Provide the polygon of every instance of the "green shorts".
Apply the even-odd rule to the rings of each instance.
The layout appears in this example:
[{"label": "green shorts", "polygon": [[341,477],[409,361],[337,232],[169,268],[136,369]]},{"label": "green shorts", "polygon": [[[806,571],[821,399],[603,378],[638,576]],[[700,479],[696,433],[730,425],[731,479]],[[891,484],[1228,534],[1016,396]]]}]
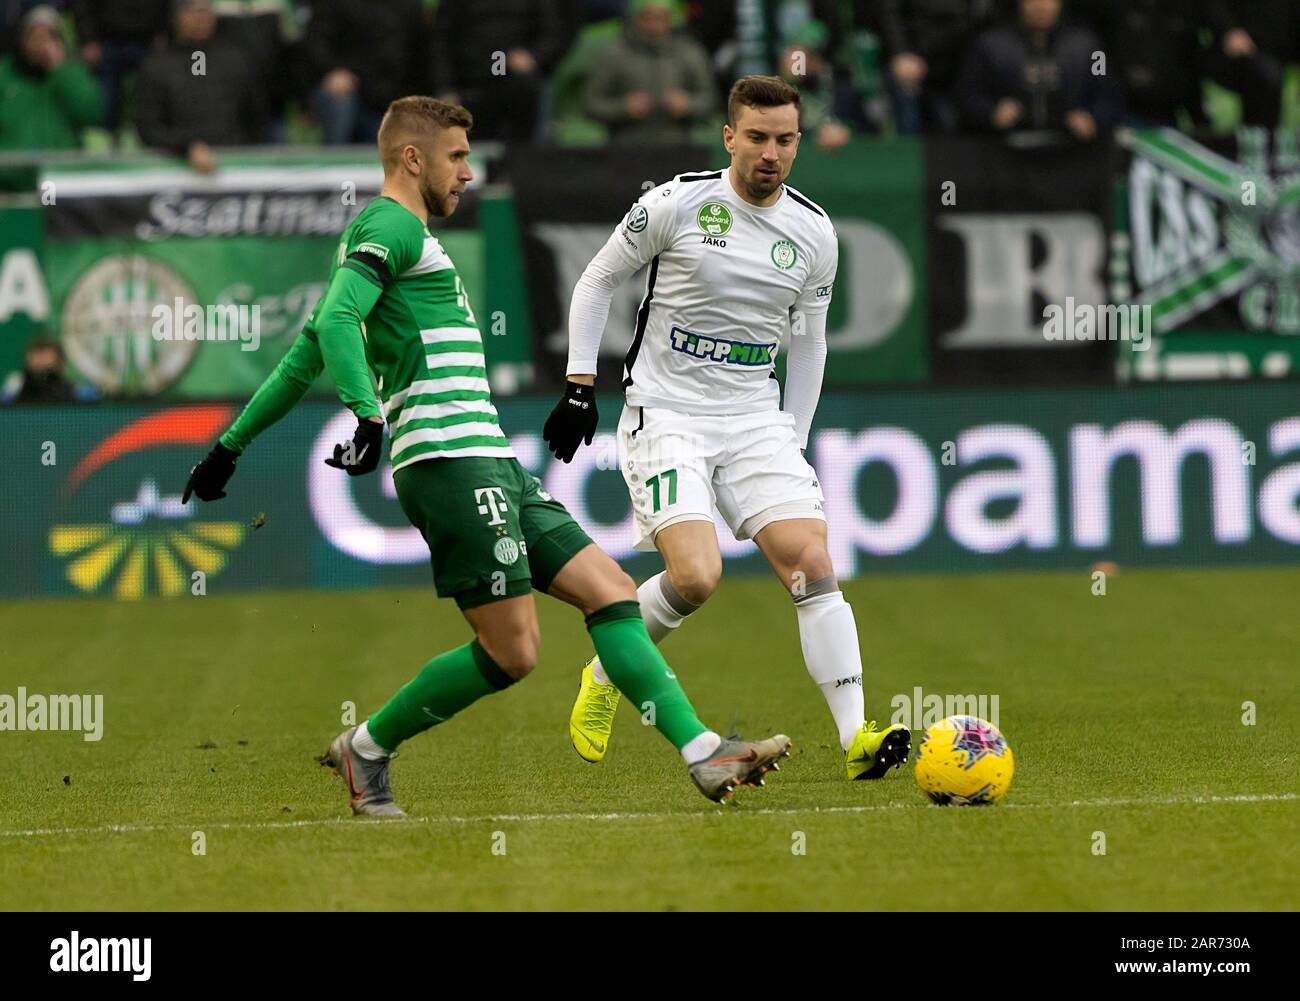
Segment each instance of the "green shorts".
[{"label": "green shorts", "polygon": [[560,569],[592,541],[562,505],[545,492],[538,481],[514,458],[466,457],[419,461],[394,472],[396,492],[405,515],[422,534],[430,550],[435,586],[439,597],[454,597],[462,610],[529,593],[532,588],[545,592]]}]

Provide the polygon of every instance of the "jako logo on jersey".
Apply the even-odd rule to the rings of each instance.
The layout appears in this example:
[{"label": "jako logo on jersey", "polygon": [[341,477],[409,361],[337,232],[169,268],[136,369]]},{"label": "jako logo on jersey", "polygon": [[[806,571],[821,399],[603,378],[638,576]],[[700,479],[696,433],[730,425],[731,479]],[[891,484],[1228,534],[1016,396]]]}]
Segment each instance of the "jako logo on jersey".
[{"label": "jako logo on jersey", "polygon": [[783,270],[789,270],[797,261],[797,248],[791,241],[783,239],[775,242],[771,249],[771,259],[776,266]]},{"label": "jako logo on jersey", "polygon": [[721,236],[726,234],[732,226],[732,215],[725,205],[715,202],[705,203],[701,208],[697,216],[697,224],[702,231],[711,236]]},{"label": "jako logo on jersey", "polygon": [[485,514],[492,513],[488,525],[497,525],[506,523],[500,514],[508,510],[504,497],[503,489],[499,487],[489,487],[485,488],[476,488],[474,492],[475,499],[478,504],[478,513]]},{"label": "jako logo on jersey", "polygon": [[752,366],[772,364],[774,345],[754,344],[714,338],[691,333],[678,327],[673,327],[670,334],[672,349],[699,358],[734,364]]}]

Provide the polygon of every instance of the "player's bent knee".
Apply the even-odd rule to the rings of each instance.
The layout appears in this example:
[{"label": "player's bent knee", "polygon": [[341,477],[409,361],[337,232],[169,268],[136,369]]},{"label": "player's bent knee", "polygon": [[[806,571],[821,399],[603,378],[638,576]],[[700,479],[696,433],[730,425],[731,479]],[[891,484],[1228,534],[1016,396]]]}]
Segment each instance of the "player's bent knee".
[{"label": "player's bent knee", "polygon": [[608,587],[611,593],[613,601],[630,600],[637,600],[637,587],[634,579],[615,563],[608,583]]},{"label": "player's bent knee", "polygon": [[819,541],[808,545],[802,550],[794,568],[803,575],[805,581],[809,582],[819,580],[826,577],[833,576],[834,572],[833,564],[826,546]]},{"label": "player's bent knee", "polygon": [[502,671],[517,681],[525,677],[536,667],[540,650],[540,629],[535,625],[531,628],[512,630],[506,633],[494,632],[480,635],[479,639],[484,649]]},{"label": "player's bent knee", "polygon": [[697,606],[705,603],[716,588],[720,580],[722,569],[720,563],[714,565],[710,562],[700,562],[670,569],[669,578],[677,592],[689,603]]}]

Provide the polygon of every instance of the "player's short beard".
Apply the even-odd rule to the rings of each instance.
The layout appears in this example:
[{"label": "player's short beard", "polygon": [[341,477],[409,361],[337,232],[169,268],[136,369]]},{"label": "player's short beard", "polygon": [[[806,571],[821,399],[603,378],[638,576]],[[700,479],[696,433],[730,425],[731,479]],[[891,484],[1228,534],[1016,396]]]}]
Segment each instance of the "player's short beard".
[{"label": "player's short beard", "polygon": [[445,218],[451,214],[450,196],[440,197],[431,184],[422,179],[420,185],[420,193],[424,204],[429,215],[438,218]]},{"label": "player's short beard", "polygon": [[[747,193],[753,198],[760,200],[770,196],[783,184],[779,165],[775,177],[769,181],[757,172],[758,166],[753,167],[754,173],[746,181]],[[770,183],[770,187],[766,186]]]}]

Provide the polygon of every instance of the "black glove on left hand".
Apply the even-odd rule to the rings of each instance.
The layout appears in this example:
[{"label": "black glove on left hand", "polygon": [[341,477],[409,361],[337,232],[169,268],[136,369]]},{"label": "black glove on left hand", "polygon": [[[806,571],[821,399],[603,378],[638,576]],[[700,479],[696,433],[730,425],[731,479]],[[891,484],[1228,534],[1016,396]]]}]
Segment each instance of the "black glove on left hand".
[{"label": "black glove on left hand", "polygon": [[191,469],[191,473],[184,490],[182,504],[187,503],[193,493],[201,500],[207,502],[227,497],[224,488],[235,471],[235,461],[239,454],[217,443],[208,455]]},{"label": "black glove on left hand", "polygon": [[593,387],[567,380],[564,396],[555,407],[544,424],[543,436],[549,448],[557,458],[566,463],[571,462],[581,441],[591,445],[598,421],[598,411]]},{"label": "black glove on left hand", "polygon": [[350,443],[336,443],[333,456],[324,460],[326,464],[336,468],[345,469],[350,476],[358,476],[373,472],[378,466],[381,459],[384,424],[364,418],[358,420],[358,426]]}]

